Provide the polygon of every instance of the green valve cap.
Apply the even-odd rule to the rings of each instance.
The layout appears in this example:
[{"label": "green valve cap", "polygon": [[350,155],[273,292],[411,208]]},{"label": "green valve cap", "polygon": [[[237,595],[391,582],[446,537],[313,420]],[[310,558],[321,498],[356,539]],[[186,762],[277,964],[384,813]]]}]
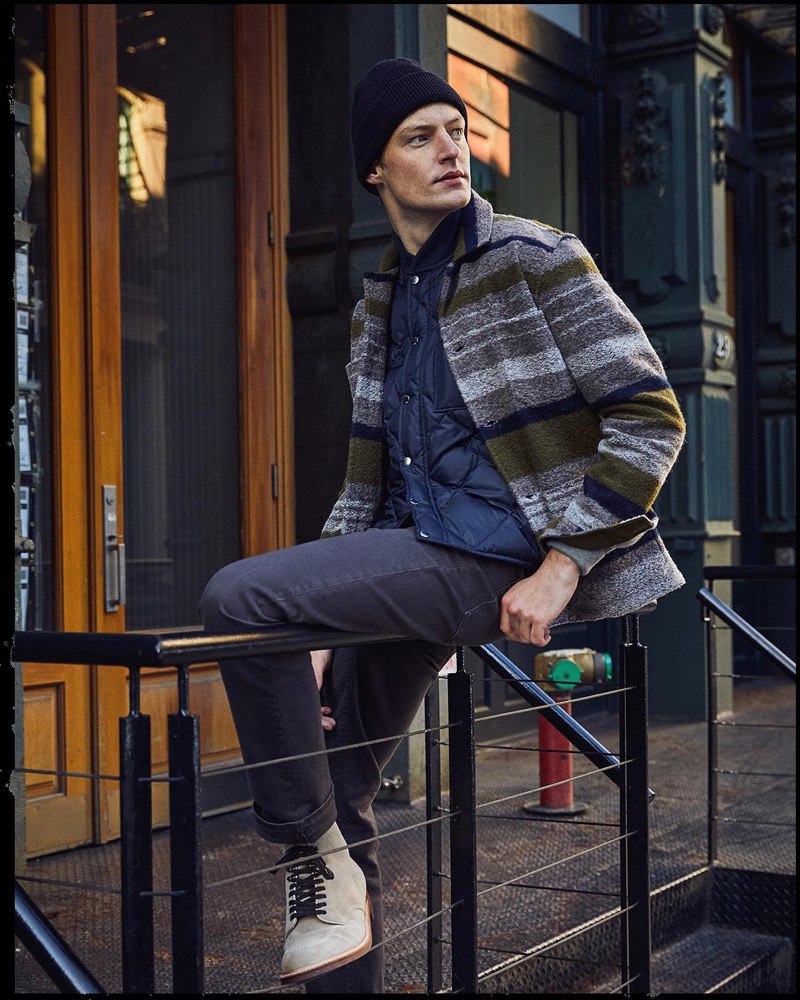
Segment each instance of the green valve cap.
[{"label": "green valve cap", "polygon": [[569,659],[560,659],[555,662],[552,667],[550,673],[550,679],[557,687],[568,690],[571,690],[581,682],[581,671],[579,666],[573,661]]}]

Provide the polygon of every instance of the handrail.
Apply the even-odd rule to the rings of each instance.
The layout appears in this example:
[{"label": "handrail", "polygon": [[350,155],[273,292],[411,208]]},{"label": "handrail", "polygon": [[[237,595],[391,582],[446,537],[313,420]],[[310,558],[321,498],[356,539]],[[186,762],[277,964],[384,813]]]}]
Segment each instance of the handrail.
[{"label": "handrail", "polygon": [[[72,663],[95,663],[133,667],[172,667],[220,659],[239,658],[282,652],[332,648],[352,645],[401,640],[397,635],[350,633],[321,626],[302,626],[286,625],[240,632],[212,632],[190,629],[160,633],[99,633],[24,631],[15,633],[12,658],[20,661]],[[621,781],[620,761],[536,684],[493,644],[485,644],[471,649],[528,702],[541,710],[547,720],[598,768],[611,768],[606,772],[617,786]]]},{"label": "handrail", "polygon": [[761,633],[735,612],[724,602],[706,588],[701,588],[698,592],[697,597],[701,604],[712,611],[730,626],[743,638],[754,646],[787,676],[796,682],[796,663],[776,646],[767,639]]},{"label": "handrail", "polygon": [[30,952],[61,992],[94,995],[106,995],[106,991],[92,975],[63,939],[54,929],[38,907],[19,884],[15,882],[15,934]]},{"label": "handrail", "polygon": [[[356,634],[323,627],[286,625],[238,632],[206,632],[199,628],[165,632],[95,633],[39,631],[15,631],[11,658],[18,662],[89,664],[126,667],[129,675],[129,715],[120,719],[120,806],[122,904],[122,966],[123,992],[154,992],[151,781],[151,751],[150,718],[140,712],[142,668],[176,668],[178,675],[178,712],[168,715],[169,774],[170,830],[172,933],[172,964],[174,992],[202,992],[203,950],[199,719],[189,711],[189,667],[194,664],[275,653],[340,647],[398,640],[403,637],[380,634]],[[57,944],[57,937],[45,918],[28,920],[22,927],[30,950],[51,978],[72,976],[76,964]],[[24,912],[24,898],[18,894],[18,909]],[[69,986],[65,992],[81,992]]]},{"label": "handrail", "polygon": [[[140,712],[140,670],[155,667],[178,668],[178,711],[169,716],[169,739],[170,825],[173,992],[203,992],[203,944],[199,718],[189,712],[189,667],[195,663],[402,640],[403,636],[353,633],[323,627],[286,625],[240,632],[206,632],[199,629],[154,633],[15,632],[11,658],[19,662],[52,662],[127,667],[130,681],[129,716],[120,719],[120,805],[122,896],[122,958],[123,992],[153,992],[155,981],[153,930],[151,774],[150,718]],[[621,693],[627,707],[620,712],[620,758],[615,757],[493,646],[471,647],[497,671],[597,766],[611,764],[609,776],[620,788],[620,861],[623,872],[621,911],[626,927],[621,955],[623,982],[636,982],[635,992],[649,993],[650,976],[647,805],[652,795],[646,784],[647,745],[628,745],[626,718],[636,719],[642,740],[646,731],[646,649],[639,644],[635,614],[625,619],[625,635],[632,627],[636,639],[621,646]],[[463,670],[463,648],[459,650],[457,671],[447,677],[450,701],[451,893],[460,900],[452,919],[453,981],[463,993],[477,991],[478,974],[475,956],[477,892],[476,888],[473,678]],[[33,943],[51,962],[54,955],[46,950],[49,924],[32,924]],[[635,908],[640,931],[627,918]],[[634,689],[642,693],[637,706],[631,700]]]},{"label": "handrail", "polygon": [[189,629],[159,633],[140,632],[106,633],[35,631],[15,631],[12,659],[19,661],[114,665],[133,667],[172,667],[222,659],[242,658],[282,652],[293,652],[401,640],[402,636],[371,633],[353,633],[311,625],[301,626],[286,625],[240,632],[217,632]]},{"label": "handrail", "polygon": [[707,864],[712,868],[719,863],[719,833],[723,819],[720,815],[720,776],[724,773],[733,773],[720,767],[720,749],[719,726],[728,724],[720,718],[719,680],[730,682],[735,675],[731,672],[722,674],[717,672],[717,646],[715,640],[712,613],[729,626],[733,633],[744,639],[784,674],[796,682],[796,667],[794,662],[721,599],[712,592],[714,580],[749,581],[767,580],[776,581],[790,581],[796,578],[796,568],[792,566],[711,566],[704,569],[704,575],[709,583],[709,588],[701,588],[696,596],[702,607],[706,636],[706,688],[708,717],[707,738]]},{"label": "handrail", "polygon": [[[543,717],[563,736],[592,763],[602,771],[619,787],[624,779],[619,759],[597,740],[522,670],[492,644],[470,648],[525,700],[540,710]],[[647,790],[650,802],[656,796],[652,790]]]}]

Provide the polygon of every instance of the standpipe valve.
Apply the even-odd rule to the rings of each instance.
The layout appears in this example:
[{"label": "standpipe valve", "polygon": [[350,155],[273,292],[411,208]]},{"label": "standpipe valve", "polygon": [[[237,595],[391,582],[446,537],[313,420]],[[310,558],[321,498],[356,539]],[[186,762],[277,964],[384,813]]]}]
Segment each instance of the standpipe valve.
[{"label": "standpipe valve", "polygon": [[[575,815],[583,812],[589,807],[584,803],[575,803],[573,796],[573,749],[568,740],[546,720],[540,711],[538,716],[539,750],[539,801],[526,803],[521,807],[527,812],[540,815]],[[534,678],[568,714],[572,714],[572,693],[577,685],[599,685],[609,683],[612,678],[612,660],[609,654],[587,648],[546,651],[535,656]]]},{"label": "standpipe valve", "polygon": [[612,675],[612,660],[608,653],[598,652],[587,648],[548,651],[537,655],[535,659],[534,678],[545,687],[571,691],[579,684],[595,685],[610,682]]}]

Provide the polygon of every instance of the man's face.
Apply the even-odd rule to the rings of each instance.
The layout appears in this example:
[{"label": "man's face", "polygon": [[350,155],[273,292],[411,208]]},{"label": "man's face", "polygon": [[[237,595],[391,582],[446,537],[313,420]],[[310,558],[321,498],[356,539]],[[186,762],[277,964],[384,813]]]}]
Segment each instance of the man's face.
[{"label": "man's face", "polygon": [[464,118],[452,105],[442,103],[423,106],[403,120],[391,136],[382,155],[366,179],[377,187],[389,216],[396,229],[399,222],[414,223],[424,221],[435,226],[448,214],[465,206],[470,201],[470,155],[465,132]]}]

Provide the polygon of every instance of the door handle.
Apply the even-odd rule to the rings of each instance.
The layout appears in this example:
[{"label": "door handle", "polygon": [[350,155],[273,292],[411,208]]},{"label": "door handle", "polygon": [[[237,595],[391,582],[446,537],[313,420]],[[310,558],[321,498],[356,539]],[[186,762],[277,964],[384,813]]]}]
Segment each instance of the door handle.
[{"label": "door handle", "polygon": [[106,613],[117,612],[126,602],[125,547],[118,532],[117,509],[117,487],[112,485],[104,485],[102,491],[105,604]]}]

